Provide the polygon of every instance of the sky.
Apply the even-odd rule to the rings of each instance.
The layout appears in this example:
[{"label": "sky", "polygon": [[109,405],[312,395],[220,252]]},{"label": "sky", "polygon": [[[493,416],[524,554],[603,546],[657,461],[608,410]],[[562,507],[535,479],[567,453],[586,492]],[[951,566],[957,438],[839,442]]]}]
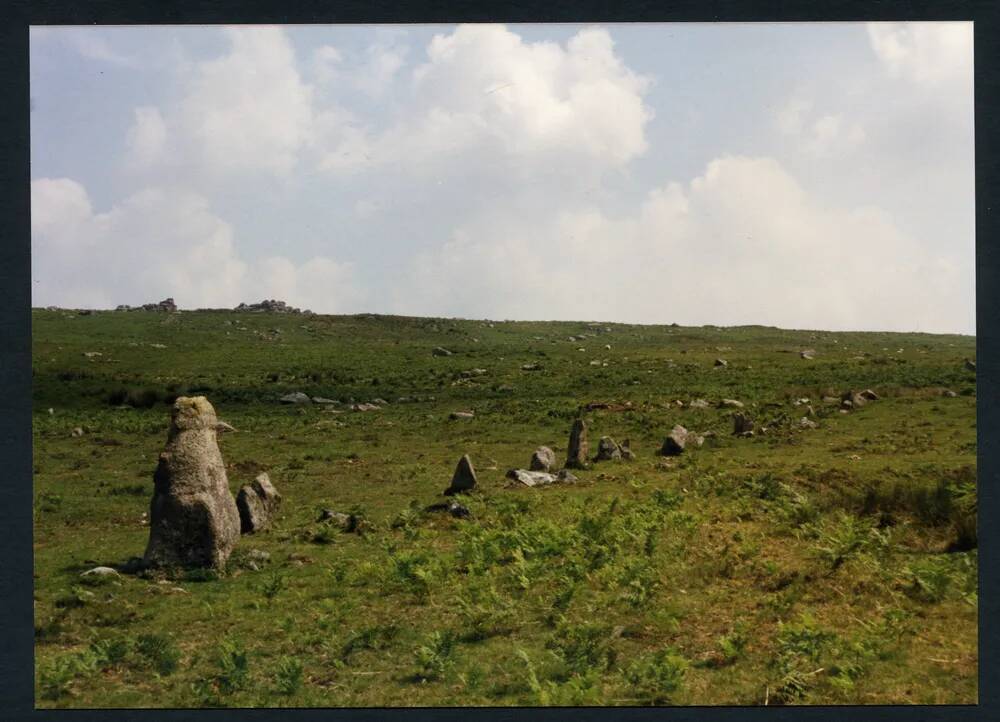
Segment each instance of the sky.
[{"label": "sky", "polygon": [[471,318],[774,326],[804,329],[975,333],[973,35],[971,23],[682,24],[35,27],[30,34],[32,305],[107,308],[174,298],[180,308],[225,307],[272,297],[320,313],[380,313]]}]

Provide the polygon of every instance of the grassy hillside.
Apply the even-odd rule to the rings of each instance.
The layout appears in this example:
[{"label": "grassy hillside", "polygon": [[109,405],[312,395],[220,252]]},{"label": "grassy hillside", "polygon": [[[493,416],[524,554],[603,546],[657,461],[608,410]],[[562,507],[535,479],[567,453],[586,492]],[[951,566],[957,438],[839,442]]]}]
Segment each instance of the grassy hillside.
[{"label": "grassy hillside", "polygon": [[[218,312],[77,314],[33,311],[34,488],[37,705],[49,707],[652,704],[974,703],[977,698],[976,405],[973,337],[579,323],[492,322],[369,316],[304,316]],[[179,394],[203,394],[238,432],[219,436],[233,491],[265,469],[285,499],[274,529],[242,538],[225,573],[147,572],[87,585],[79,574],[96,565],[117,566],[144,552],[154,464],[166,438],[170,399]],[[601,435],[630,439],[636,460],[597,462],[572,485],[510,488],[503,474],[526,466],[537,445],[550,445],[562,462],[572,421],[581,413],[589,425],[592,454]],[[463,453],[469,453],[479,476],[479,492],[464,498],[471,520],[421,510],[441,497]],[[674,424],[710,434],[702,447],[668,459],[657,452]],[[715,405],[721,398],[737,399],[766,433],[734,438],[730,410]],[[881,399],[844,415],[831,401],[848,389],[874,389]],[[347,534],[317,519],[322,508],[354,513],[365,522]],[[342,401],[334,407],[281,405],[277,398],[294,390]],[[802,398],[808,396],[819,428],[801,429]],[[349,402],[388,401],[379,411],[350,411]],[[474,410],[475,418],[449,419],[456,410]],[[709,409],[686,406],[695,397],[710,401]]]}]

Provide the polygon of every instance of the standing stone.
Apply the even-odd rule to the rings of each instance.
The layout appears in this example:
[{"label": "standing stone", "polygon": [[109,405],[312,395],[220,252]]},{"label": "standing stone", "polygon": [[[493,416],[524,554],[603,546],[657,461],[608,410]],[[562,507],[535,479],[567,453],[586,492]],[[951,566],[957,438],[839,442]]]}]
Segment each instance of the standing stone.
[{"label": "standing stone", "polygon": [[240,536],[240,516],[229,488],[223,459],[217,443],[217,417],[214,409],[205,397],[178,397],[173,406],[166,448],[160,455],[154,478],[155,488],[150,510],[150,535],[144,559],[149,565],[207,566],[223,567]]},{"label": "standing stone", "polygon": [[555,464],[555,455],[552,449],[546,446],[540,446],[534,451],[528,468],[533,471],[539,471],[548,472]]},{"label": "standing stone", "polygon": [[450,487],[444,491],[444,495],[452,495],[456,493],[462,493],[473,489],[476,485],[477,479],[470,457],[466,454],[460,459],[453,476]]},{"label": "standing stone", "polygon": [[611,460],[616,460],[621,459],[621,452],[619,446],[611,437],[604,436],[600,438],[598,445],[598,451],[596,457],[596,461]]},{"label": "standing stone", "polygon": [[236,499],[241,525],[241,533],[245,534],[260,531],[269,527],[274,516],[281,502],[281,496],[272,484],[267,473],[261,473],[252,483],[241,487]]},{"label": "standing stone", "polygon": [[582,419],[578,419],[574,421],[571,431],[568,448],[567,459],[565,466],[568,468],[585,468],[587,457],[589,450],[589,446],[587,438],[587,427],[586,422]]},{"label": "standing stone", "polygon": [[734,429],[733,433],[736,435],[752,434],[754,430],[754,423],[749,417],[742,413],[737,412],[733,414]]},{"label": "standing stone", "polygon": [[689,432],[682,426],[676,425],[665,439],[660,453],[665,456],[673,456],[681,454],[684,450],[687,440]]}]

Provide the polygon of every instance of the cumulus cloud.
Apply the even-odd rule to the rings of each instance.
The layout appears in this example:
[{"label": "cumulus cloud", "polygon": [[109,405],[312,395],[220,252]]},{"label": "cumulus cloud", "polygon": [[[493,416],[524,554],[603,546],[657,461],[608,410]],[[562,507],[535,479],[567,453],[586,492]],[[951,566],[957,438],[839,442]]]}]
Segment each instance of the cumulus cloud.
[{"label": "cumulus cloud", "polygon": [[872,48],[891,76],[903,78],[922,85],[931,86],[964,80],[971,83],[973,58],[973,27],[971,22],[918,22],[896,23],[873,22],[867,25],[869,39]]},{"label": "cumulus cloud", "polygon": [[145,106],[134,109],[134,123],[129,130],[126,140],[127,146],[127,157],[129,161],[140,166],[149,166],[159,163],[163,158],[167,140],[167,127],[158,108]]},{"label": "cumulus cloud", "polygon": [[795,140],[799,149],[810,156],[818,158],[831,156],[835,153],[842,155],[854,149],[866,140],[866,132],[859,121],[849,119],[842,113],[833,113],[819,114],[811,101],[800,98],[792,98],[776,112],[775,120],[777,127],[781,133]]},{"label": "cumulus cloud", "polygon": [[121,303],[139,304],[173,295],[181,307],[231,307],[241,302],[276,296],[294,304],[330,312],[338,311],[355,296],[350,266],[320,256],[298,265],[283,256],[254,261],[244,260],[238,251],[231,226],[212,212],[205,198],[183,189],[150,188],[137,192],[104,213],[94,213],[85,188],[75,180],[64,178],[32,180],[32,214],[33,304],[50,305],[112,307]]},{"label": "cumulus cloud", "polygon": [[[300,149],[311,141],[313,129],[312,88],[300,78],[293,49],[282,29],[275,27],[225,27],[224,32],[229,44],[228,52],[220,57],[194,64],[183,73],[181,97],[176,106],[162,115],[156,107],[139,109],[129,139],[146,138],[151,132],[160,134],[162,147],[169,135],[169,153],[145,154],[146,145],[131,141],[132,161],[140,165],[167,159],[179,164],[195,164],[200,172],[223,173],[262,171],[280,176],[289,174],[296,163]],[[161,127],[155,125],[157,116]]]},{"label": "cumulus cloud", "polygon": [[386,164],[405,159],[408,169],[437,172],[461,159],[484,167],[504,163],[504,170],[523,172],[564,163],[570,176],[584,167],[602,169],[621,166],[646,151],[645,126],[653,115],[642,99],[650,81],[632,72],[615,52],[609,32],[596,28],[582,29],[563,46],[549,42],[525,42],[520,36],[501,25],[461,25],[451,33],[436,35],[427,48],[427,60],[412,71],[409,102],[403,104],[399,122],[380,134],[366,129],[343,129],[345,134],[321,162],[329,170],[357,167],[347,159],[363,155],[368,164]]},{"label": "cumulus cloud", "polygon": [[411,281],[401,292],[396,303],[413,313],[539,319],[599,319],[654,323],[721,324],[769,324],[792,328],[875,329],[943,331],[966,325],[973,314],[974,294],[969,291],[970,271],[948,255],[922,252],[877,208],[830,208],[813,197],[774,159],[727,156],[710,162],[702,175],[685,185],[674,183],[652,191],[636,213],[613,217],[591,208],[561,211],[532,224],[494,217],[464,226],[439,250],[418,259]]}]

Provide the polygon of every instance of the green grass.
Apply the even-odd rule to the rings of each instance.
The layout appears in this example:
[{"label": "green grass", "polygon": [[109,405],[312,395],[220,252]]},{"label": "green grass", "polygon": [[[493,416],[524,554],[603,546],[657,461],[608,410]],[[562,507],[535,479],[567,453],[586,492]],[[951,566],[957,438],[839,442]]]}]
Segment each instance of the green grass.
[{"label": "green grass", "polygon": [[[976,378],[962,366],[976,351],[973,337],[607,324],[497,322],[365,316],[291,316],[205,312],[181,314],[33,311],[36,699],[44,707],[773,704],[976,703],[977,697]],[[233,492],[265,469],[285,500],[273,529],[243,539],[222,573],[153,571],[86,583],[79,573],[96,565],[119,565],[144,552],[153,471],[166,437],[170,401],[178,394],[204,394],[237,432],[219,437]],[[589,423],[592,452],[600,435],[630,439],[637,460],[593,463],[573,485],[509,488],[503,475],[544,443],[563,455],[573,419],[592,401],[631,406],[581,412]],[[480,479],[478,492],[464,497],[470,520],[433,510],[462,453],[470,454]],[[276,400],[292,391],[353,402],[389,401],[381,411],[331,413],[321,406],[287,407]],[[765,434],[736,439],[729,409],[678,407],[692,399],[736,398]],[[675,423],[708,435],[703,446],[667,460],[656,453]],[[850,389],[874,388],[882,399],[846,415],[821,399]],[[351,532],[317,518],[324,507],[353,515]],[[800,397],[809,397],[819,428],[799,429]],[[460,408],[476,411],[472,419],[449,419]],[[816,348],[815,361],[799,359],[800,348]],[[433,356],[436,345],[455,355]]]}]

